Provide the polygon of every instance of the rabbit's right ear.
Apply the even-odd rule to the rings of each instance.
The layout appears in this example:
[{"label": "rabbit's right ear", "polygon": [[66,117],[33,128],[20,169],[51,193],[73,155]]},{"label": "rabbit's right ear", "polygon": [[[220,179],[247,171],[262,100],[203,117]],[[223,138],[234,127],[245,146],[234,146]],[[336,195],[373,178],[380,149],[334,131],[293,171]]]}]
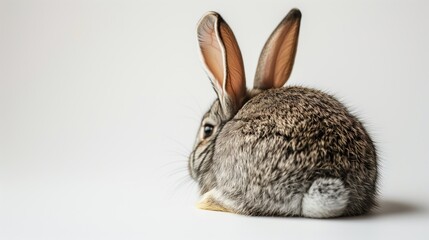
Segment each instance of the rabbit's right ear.
[{"label": "rabbit's right ear", "polygon": [[271,35],[265,44],[259,59],[254,82],[254,89],[261,89],[280,88],[286,83],[291,73],[296,53],[299,33],[301,16],[301,12],[297,9],[292,9],[280,23]]},{"label": "rabbit's right ear", "polygon": [[231,29],[218,13],[214,12],[208,12],[200,21],[197,28],[198,39],[202,61],[205,69],[219,98],[222,109],[225,114],[230,114],[238,110],[242,106],[246,93],[244,66],[240,50],[234,35]]}]

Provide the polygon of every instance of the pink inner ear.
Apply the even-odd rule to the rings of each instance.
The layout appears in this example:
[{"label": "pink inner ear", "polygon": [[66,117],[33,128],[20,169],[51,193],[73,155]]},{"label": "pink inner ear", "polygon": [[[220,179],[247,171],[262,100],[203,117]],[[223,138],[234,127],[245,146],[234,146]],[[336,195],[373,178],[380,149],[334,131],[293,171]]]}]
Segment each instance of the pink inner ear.
[{"label": "pink inner ear", "polygon": [[219,89],[222,89],[224,78],[224,71],[222,51],[219,41],[216,35],[215,27],[215,16],[207,16],[207,21],[202,23],[201,24],[198,29],[198,38],[203,59],[203,60],[206,65],[206,71],[209,71],[216,82],[213,84],[217,84]]},{"label": "pink inner ear", "polygon": [[283,36],[283,40],[278,51],[278,55],[277,55],[274,73],[274,88],[278,88],[283,86],[289,77],[292,71],[293,66],[296,53],[297,42],[298,36],[298,30],[297,32],[298,24],[291,24],[288,32]]},{"label": "pink inner ear", "polygon": [[285,84],[289,77],[291,73],[294,61],[296,50],[298,34],[298,26],[297,22],[293,23],[287,23],[285,24],[275,32],[273,36],[270,40],[270,44],[267,48],[268,53],[267,53],[262,77],[265,88],[280,88]]},{"label": "pink inner ear", "polygon": [[226,103],[228,100],[228,106],[232,106],[236,109],[240,108],[246,92],[244,69],[241,53],[234,35],[232,31],[223,19],[216,13],[209,13],[201,19],[198,29],[198,38],[202,56],[206,69],[209,74],[214,85],[221,103]]},{"label": "pink inner ear", "polygon": [[234,35],[232,31],[226,23],[222,22],[220,24],[220,35],[223,41],[224,46],[226,54],[227,72],[226,84],[225,89],[227,93],[232,99],[235,105],[240,105],[246,93],[246,86],[245,81],[244,66],[242,58],[241,52],[238,45]]},{"label": "pink inner ear", "polygon": [[255,77],[254,87],[259,89],[280,88],[286,83],[292,71],[297,48],[301,14],[295,10],[292,10],[282,21],[272,34],[265,45],[260,57],[257,70]]}]

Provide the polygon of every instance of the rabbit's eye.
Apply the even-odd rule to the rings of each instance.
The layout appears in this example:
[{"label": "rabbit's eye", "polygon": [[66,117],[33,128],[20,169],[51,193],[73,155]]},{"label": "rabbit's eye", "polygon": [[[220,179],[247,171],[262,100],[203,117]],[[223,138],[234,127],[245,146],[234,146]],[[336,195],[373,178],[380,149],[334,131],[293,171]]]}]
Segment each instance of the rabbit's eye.
[{"label": "rabbit's eye", "polygon": [[205,124],[203,127],[203,138],[207,138],[211,136],[213,132],[214,126],[210,124]]}]

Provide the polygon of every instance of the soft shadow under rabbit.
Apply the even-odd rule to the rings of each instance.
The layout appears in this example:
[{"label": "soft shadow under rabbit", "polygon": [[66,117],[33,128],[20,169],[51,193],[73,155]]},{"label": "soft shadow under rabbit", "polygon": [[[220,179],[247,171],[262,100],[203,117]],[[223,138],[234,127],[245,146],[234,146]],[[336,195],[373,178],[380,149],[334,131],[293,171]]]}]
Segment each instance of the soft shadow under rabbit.
[{"label": "soft shadow under rabbit", "polygon": [[295,86],[282,88],[291,73],[297,48],[301,16],[301,12],[293,8],[274,31],[263,48],[257,69],[252,90],[246,90],[243,63],[239,47],[232,31],[220,15],[214,12],[207,13],[200,21],[198,27],[198,39],[203,63],[217,96],[209,111],[203,116],[194,149],[189,158],[189,173],[199,184],[202,198],[198,205],[201,209],[224,211],[247,215],[272,216],[298,216],[322,218],[364,214],[369,211],[375,203],[377,172],[377,158],[374,144],[360,121],[354,116],[335,98],[318,90]]}]

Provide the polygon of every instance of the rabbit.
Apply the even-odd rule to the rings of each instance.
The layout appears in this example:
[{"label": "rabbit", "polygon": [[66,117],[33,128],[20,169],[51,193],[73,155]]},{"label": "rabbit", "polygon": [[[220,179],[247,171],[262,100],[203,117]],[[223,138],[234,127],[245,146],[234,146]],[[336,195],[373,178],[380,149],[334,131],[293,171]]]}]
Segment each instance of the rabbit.
[{"label": "rabbit", "polygon": [[201,209],[227,212],[252,216],[294,216],[314,218],[326,218],[358,215],[366,213],[376,205],[378,166],[375,146],[360,120],[349,112],[345,106],[332,96],[319,90],[297,86],[283,87],[291,73],[296,53],[302,13],[297,9],[292,9],[280,23],[271,35],[264,46],[258,62],[253,89],[246,89],[243,61],[240,50],[232,30],[217,12],[208,12],[198,23],[197,31],[200,54],[203,66],[218,97],[203,116],[194,147],[189,157],[188,168],[191,178],[198,183],[201,198],[196,207]]}]

